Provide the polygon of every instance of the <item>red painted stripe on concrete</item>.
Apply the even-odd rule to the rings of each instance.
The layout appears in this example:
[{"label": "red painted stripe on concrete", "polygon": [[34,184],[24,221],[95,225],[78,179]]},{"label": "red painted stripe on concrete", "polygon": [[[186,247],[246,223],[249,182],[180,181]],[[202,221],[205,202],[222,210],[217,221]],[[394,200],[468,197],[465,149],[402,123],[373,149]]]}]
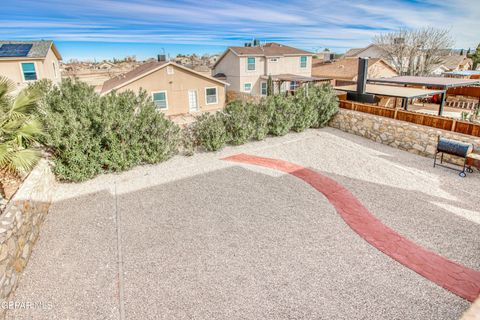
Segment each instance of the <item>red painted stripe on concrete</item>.
[{"label": "red painted stripe on concrete", "polygon": [[379,220],[373,216],[353,194],[341,185],[332,179],[312,170],[286,161],[243,154],[239,154],[222,159],[230,161],[258,165],[279,170],[288,173],[301,179],[308,183],[314,188],[325,195],[328,200],[348,225],[371,245],[402,264],[435,283],[469,301],[473,301],[480,295],[480,272],[466,267],[445,258],[418,245],[386,226]]}]

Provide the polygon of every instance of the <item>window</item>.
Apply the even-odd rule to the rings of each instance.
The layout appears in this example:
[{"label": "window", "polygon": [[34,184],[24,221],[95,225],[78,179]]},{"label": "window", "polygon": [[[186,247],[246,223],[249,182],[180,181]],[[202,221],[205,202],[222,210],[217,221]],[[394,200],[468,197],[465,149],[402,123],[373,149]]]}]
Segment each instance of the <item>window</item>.
[{"label": "window", "polygon": [[298,87],[298,85],[299,87],[298,82],[294,81],[291,81],[290,84],[290,89],[291,91],[295,91]]},{"label": "window", "polygon": [[300,59],[300,67],[302,68],[306,68],[307,66],[307,57],[305,56],[301,56]]},{"label": "window", "polygon": [[267,96],[268,92],[268,87],[267,82],[261,82],[261,95],[263,96]]},{"label": "window", "polygon": [[247,70],[250,71],[255,71],[255,58],[253,57],[248,57],[247,60]]},{"label": "window", "polygon": [[37,80],[37,76],[34,63],[21,63],[23,77],[24,79],[24,81],[32,81]]},{"label": "window", "polygon": [[172,66],[167,66],[167,73],[168,75],[172,75],[174,74],[174,70]]},{"label": "window", "polygon": [[244,83],[244,91],[246,92],[250,92],[252,89],[252,84],[250,83]]},{"label": "window", "polygon": [[270,58],[269,61],[272,62],[278,62],[278,58]]},{"label": "window", "polygon": [[160,92],[156,92],[152,93],[154,103],[157,109],[164,110],[168,109],[167,95],[166,91],[158,91]]},{"label": "window", "polygon": [[58,77],[56,65],[54,61],[52,63],[53,66],[54,76],[56,78]]},{"label": "window", "polygon": [[211,87],[213,88],[206,88],[205,90],[206,100],[206,104],[215,104],[218,102],[217,89],[216,87]]}]

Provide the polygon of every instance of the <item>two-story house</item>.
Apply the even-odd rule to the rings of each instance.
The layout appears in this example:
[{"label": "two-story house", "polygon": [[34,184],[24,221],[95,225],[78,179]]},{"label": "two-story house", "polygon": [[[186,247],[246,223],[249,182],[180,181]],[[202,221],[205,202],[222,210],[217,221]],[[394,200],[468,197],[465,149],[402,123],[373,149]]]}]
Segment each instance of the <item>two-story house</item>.
[{"label": "two-story house", "polygon": [[62,58],[53,41],[49,40],[41,40],[37,41],[0,41],[0,76],[4,76],[15,82],[18,90],[24,87],[30,82],[42,79],[49,79],[54,83],[59,83],[61,80],[61,75],[59,62]]},{"label": "two-story house", "polygon": [[[318,80],[311,77],[313,53],[277,43],[257,44],[251,47],[248,43],[245,47],[229,47],[219,58],[213,67],[213,73],[214,77],[227,81],[230,85],[229,90],[237,92],[241,92],[256,95],[267,95],[267,81],[269,76],[279,85],[280,91],[295,90],[300,82],[305,82]],[[276,85],[275,90],[279,90]]]}]

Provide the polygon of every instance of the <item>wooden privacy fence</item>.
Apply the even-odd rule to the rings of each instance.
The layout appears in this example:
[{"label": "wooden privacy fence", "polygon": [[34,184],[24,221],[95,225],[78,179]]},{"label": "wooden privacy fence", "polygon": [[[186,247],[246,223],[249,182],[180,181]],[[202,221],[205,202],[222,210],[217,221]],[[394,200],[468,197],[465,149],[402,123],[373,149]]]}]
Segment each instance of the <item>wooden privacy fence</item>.
[{"label": "wooden privacy fence", "polygon": [[447,91],[447,95],[459,95],[472,97],[476,97],[480,99],[480,87],[475,87],[471,86],[469,87],[459,87],[449,88]]},{"label": "wooden privacy fence", "polygon": [[340,100],[340,108],[352,110],[389,118],[393,119],[436,128],[454,132],[464,134],[480,137],[480,124],[432,115],[424,114],[408,111],[364,104],[348,101]]}]

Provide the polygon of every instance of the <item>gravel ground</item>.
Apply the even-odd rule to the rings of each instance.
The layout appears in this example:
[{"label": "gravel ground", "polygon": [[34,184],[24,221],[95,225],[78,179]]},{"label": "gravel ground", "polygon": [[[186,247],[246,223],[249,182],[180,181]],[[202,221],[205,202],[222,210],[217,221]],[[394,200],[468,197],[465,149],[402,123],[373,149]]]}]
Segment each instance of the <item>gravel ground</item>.
[{"label": "gravel ground", "polygon": [[220,152],[199,154],[189,158],[179,157],[155,166],[145,166],[117,175],[106,175],[82,184],[61,185],[38,242],[13,300],[51,303],[52,309],[19,309],[8,312],[8,319],[456,319],[468,308],[469,303],[432,283],[384,255],[364,241],[348,227],[322,195],[299,179],[268,169],[218,160],[223,157],[241,152],[277,158],[313,168],[337,180],[354,193],[375,216],[400,233],[429,249],[472,268],[480,269],[480,220],[478,211],[480,180],[478,173],[461,180],[454,171],[432,167],[432,161],[329,128],[227,148]]}]

